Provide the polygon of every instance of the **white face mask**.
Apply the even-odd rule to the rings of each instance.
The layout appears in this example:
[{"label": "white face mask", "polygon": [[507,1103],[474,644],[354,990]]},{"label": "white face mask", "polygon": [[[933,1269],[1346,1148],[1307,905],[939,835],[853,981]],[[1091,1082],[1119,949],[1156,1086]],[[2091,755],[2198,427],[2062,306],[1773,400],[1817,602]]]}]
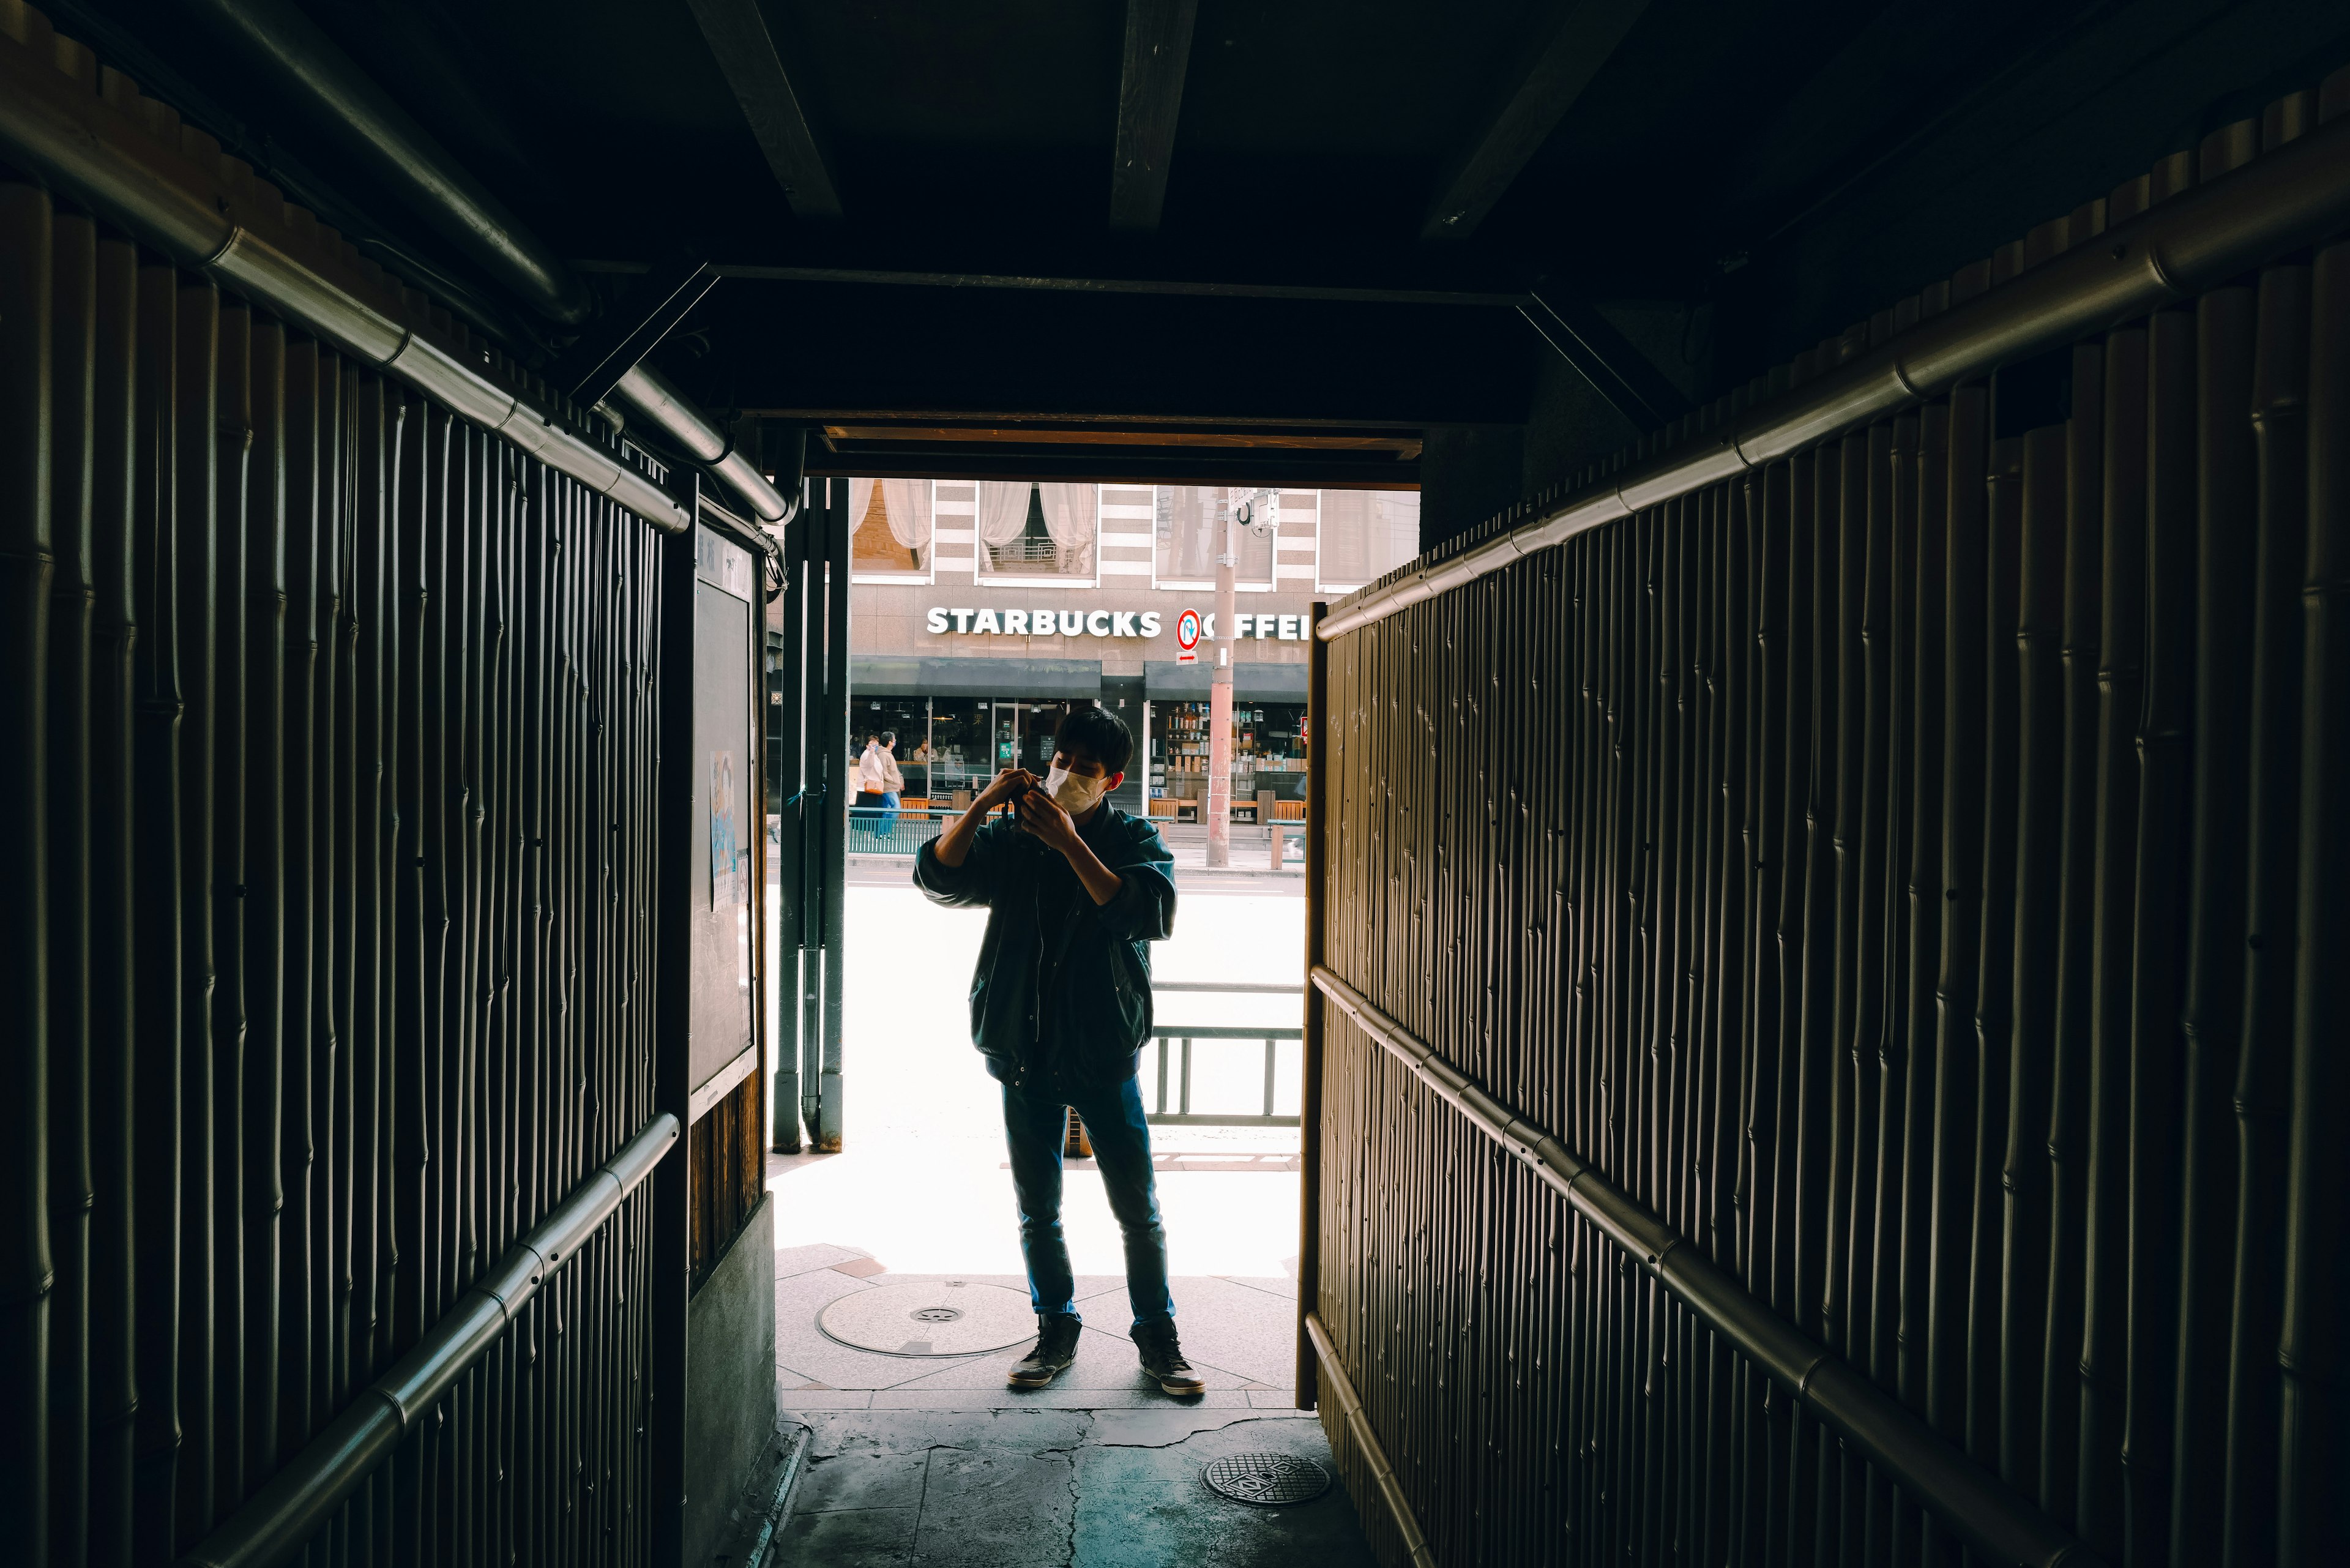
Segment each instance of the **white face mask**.
[{"label": "white face mask", "polygon": [[1072,774],[1066,768],[1056,765],[1050,767],[1043,782],[1043,788],[1048,796],[1073,816],[1090,809],[1099,798],[1106,786],[1106,779],[1079,777]]}]

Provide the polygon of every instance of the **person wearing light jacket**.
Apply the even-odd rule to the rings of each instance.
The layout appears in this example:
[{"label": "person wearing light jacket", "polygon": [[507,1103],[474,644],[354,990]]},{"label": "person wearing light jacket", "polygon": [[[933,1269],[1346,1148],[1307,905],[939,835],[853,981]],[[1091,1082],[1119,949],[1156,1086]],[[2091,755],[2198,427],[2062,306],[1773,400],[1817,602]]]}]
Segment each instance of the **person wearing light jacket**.
[{"label": "person wearing light jacket", "polygon": [[[934,902],[990,911],[970,995],[972,1040],[1001,1089],[1011,1168],[1039,1340],[1007,1375],[1013,1386],[1043,1387],[1074,1361],[1081,1327],[1060,1213],[1066,1109],[1074,1108],[1085,1122],[1111,1208],[1123,1233],[1132,1335],[1145,1373],[1170,1395],[1198,1396],[1205,1386],[1180,1350],[1168,1284],[1167,1244],[1156,1195],[1149,1138],[1136,1072],[1153,1024],[1149,944],[1171,936],[1176,903],[1171,855],[1150,822],[1122,813],[1104,798],[1121,783],[1134,743],[1123,722],[1099,707],[1075,708],[1060,723],[1051,768],[1042,780],[1018,767],[1003,770],[945,832],[917,853],[913,879]],[[1011,816],[987,820],[1000,805],[1012,805]]]},{"label": "person wearing light jacket", "polygon": [[879,806],[879,814],[867,819],[867,830],[879,837],[887,837],[894,831],[903,787],[903,777],[893,757],[897,737],[892,730],[870,735],[858,765],[859,807]]}]

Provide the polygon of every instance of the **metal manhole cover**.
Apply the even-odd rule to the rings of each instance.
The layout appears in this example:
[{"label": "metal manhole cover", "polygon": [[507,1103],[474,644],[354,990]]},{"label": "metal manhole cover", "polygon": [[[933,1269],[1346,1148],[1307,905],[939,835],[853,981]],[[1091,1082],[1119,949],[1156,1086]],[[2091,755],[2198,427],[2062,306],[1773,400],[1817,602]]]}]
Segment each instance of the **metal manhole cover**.
[{"label": "metal manhole cover", "polygon": [[1230,1456],[1215,1459],[1207,1466],[1204,1478],[1211,1489],[1228,1498],[1253,1504],[1276,1505],[1304,1502],[1320,1495],[1328,1486],[1327,1473],[1315,1462],[1284,1454],[1259,1452]]},{"label": "metal manhole cover", "polygon": [[1036,1334],[1036,1321],[1028,1293],[989,1283],[959,1280],[889,1282],[851,1291],[825,1306],[816,1317],[819,1329],[833,1340],[859,1349],[907,1356],[959,1356],[995,1351],[1023,1345]]}]

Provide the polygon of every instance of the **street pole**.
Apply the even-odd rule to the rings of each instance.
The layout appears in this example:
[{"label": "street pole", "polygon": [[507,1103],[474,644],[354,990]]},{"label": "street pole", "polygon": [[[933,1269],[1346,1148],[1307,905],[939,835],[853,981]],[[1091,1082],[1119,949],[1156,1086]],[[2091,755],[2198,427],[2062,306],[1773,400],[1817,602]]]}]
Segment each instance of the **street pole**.
[{"label": "street pole", "polygon": [[1223,549],[1218,556],[1213,640],[1217,659],[1211,673],[1210,756],[1208,791],[1206,865],[1212,869],[1229,867],[1233,694],[1233,637],[1236,622],[1237,523],[1231,502],[1225,502]]}]

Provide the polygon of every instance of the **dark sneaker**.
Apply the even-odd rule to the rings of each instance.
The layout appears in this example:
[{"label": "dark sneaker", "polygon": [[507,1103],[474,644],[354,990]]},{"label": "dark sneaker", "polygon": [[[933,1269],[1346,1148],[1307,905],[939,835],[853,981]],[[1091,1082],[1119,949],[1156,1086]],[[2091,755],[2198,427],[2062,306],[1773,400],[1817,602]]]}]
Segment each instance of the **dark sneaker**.
[{"label": "dark sneaker", "polygon": [[1031,1351],[1010,1369],[1007,1379],[1011,1386],[1033,1388],[1045,1386],[1073,1363],[1081,1334],[1081,1322],[1075,1317],[1057,1315],[1039,1316],[1040,1337]]},{"label": "dark sneaker", "polygon": [[1204,1394],[1205,1384],[1183,1356],[1172,1322],[1142,1324],[1132,1331],[1144,1373],[1157,1381],[1166,1393],[1181,1397]]}]

